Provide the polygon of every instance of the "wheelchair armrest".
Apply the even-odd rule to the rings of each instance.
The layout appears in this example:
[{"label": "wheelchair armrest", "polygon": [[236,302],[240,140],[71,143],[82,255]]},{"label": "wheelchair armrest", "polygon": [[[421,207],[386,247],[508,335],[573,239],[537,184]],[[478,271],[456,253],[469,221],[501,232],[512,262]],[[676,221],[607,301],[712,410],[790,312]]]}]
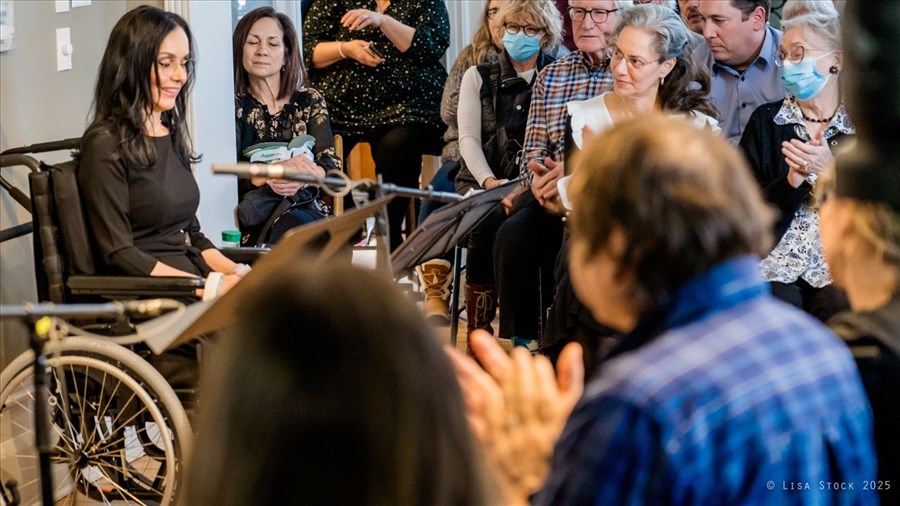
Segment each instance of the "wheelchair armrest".
[{"label": "wheelchair armrest", "polygon": [[224,256],[237,263],[243,263],[251,265],[255,262],[262,256],[269,253],[270,249],[268,248],[252,247],[236,247],[234,248],[220,248],[220,250]]},{"label": "wheelchair armrest", "polygon": [[199,289],[204,287],[205,280],[201,277],[146,277],[124,276],[82,276],[69,276],[66,285],[73,295],[100,295],[112,298],[126,296],[149,297],[196,297],[195,290]]}]

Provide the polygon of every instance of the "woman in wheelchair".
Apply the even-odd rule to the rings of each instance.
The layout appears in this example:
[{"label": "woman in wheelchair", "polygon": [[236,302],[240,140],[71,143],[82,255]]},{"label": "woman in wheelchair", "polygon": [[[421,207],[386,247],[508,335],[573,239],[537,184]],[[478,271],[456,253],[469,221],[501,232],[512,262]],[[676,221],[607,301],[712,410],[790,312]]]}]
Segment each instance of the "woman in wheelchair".
[{"label": "woman in wheelchair", "polygon": [[[238,160],[255,161],[246,151],[252,146],[274,142],[289,143],[299,136],[310,135],[315,143],[303,153],[286,154],[273,160],[299,172],[320,177],[328,170],[341,170],[342,164],[335,151],[330,121],[323,96],[314,89],[305,87],[306,72],[300,56],[297,32],[289,17],[269,7],[260,7],[246,14],[236,26],[233,37],[233,53],[235,73],[235,99]],[[249,246],[275,243],[286,232],[292,228],[324,218],[331,211],[321,202],[319,189],[299,182],[260,177],[239,182],[238,220],[242,234],[241,245]]]},{"label": "woman in wheelchair", "polygon": [[94,98],[92,121],[83,136],[79,155],[78,181],[101,268],[110,273],[149,276],[207,276],[206,295],[225,292],[246,273],[247,268],[228,260],[201,232],[196,215],[200,194],[190,166],[200,158],[193,153],[185,115],[193,78],[194,48],[189,27],[179,15],[143,5],[125,14],[113,29],[100,65]]}]

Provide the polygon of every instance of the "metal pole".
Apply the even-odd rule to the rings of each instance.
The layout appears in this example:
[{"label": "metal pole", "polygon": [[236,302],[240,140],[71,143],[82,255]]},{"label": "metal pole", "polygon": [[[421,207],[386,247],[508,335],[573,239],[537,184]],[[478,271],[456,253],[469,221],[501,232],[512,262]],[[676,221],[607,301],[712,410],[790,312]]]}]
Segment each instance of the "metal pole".
[{"label": "metal pole", "polygon": [[30,325],[31,347],[35,355],[34,366],[34,391],[35,441],[39,456],[39,466],[41,490],[41,503],[45,506],[53,506],[51,463],[50,459],[52,448],[49,442],[50,424],[48,409],[49,401],[47,358],[44,352],[44,342],[51,323],[49,318],[44,317]]}]

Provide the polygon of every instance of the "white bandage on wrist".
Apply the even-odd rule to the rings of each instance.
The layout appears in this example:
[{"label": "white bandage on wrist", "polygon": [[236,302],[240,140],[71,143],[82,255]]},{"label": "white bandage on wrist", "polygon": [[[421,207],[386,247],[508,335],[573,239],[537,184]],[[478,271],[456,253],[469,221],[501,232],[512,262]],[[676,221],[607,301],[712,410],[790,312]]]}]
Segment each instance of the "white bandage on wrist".
[{"label": "white bandage on wrist", "polygon": [[218,296],[221,289],[224,275],[219,272],[211,272],[205,280],[204,289],[202,300],[206,301],[214,299]]}]

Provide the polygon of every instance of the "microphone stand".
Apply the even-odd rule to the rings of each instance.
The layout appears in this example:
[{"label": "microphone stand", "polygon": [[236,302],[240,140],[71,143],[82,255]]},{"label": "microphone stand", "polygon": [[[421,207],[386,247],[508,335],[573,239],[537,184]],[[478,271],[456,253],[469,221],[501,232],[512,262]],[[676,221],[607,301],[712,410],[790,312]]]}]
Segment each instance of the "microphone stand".
[{"label": "microphone stand", "polygon": [[[435,191],[431,185],[424,189],[403,187],[390,183],[384,183],[380,173],[376,180],[366,179],[354,181],[339,177],[322,177],[301,173],[279,164],[234,163],[232,164],[212,164],[211,169],[214,174],[232,174],[240,178],[267,177],[301,182],[335,192],[342,193],[357,188],[372,191],[377,199],[390,195],[414,198],[436,200],[444,202],[456,202],[462,200],[462,196],[456,193]],[[376,252],[376,267],[385,269],[385,273],[392,274],[390,262],[390,232],[386,206],[375,217],[375,231],[378,242]]]},{"label": "microphone stand", "polygon": [[[174,301],[163,301],[149,300],[124,303],[55,305],[56,304],[27,304],[20,306],[0,305],[0,319],[9,318],[17,318],[29,326],[30,346],[34,354],[33,370],[34,380],[34,410],[35,442],[39,457],[39,469],[41,496],[41,505],[46,506],[53,506],[53,492],[51,466],[51,460],[53,448],[50,443],[50,419],[48,410],[50,394],[49,390],[50,380],[48,361],[44,348],[52,327],[51,317],[81,317],[88,318],[111,317],[123,318],[127,314],[143,314],[172,308],[172,304],[182,305]],[[62,409],[68,410],[68,396],[63,394],[62,399],[64,405]],[[59,388],[64,389],[62,383]]]}]

